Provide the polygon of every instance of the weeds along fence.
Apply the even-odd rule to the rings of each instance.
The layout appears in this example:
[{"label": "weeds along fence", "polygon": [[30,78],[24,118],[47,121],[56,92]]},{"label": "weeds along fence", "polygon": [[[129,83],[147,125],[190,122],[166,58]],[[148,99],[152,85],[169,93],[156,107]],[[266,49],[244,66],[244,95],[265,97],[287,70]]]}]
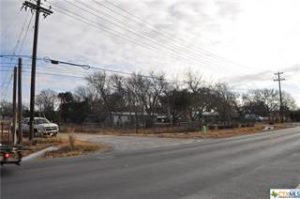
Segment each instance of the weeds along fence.
[{"label": "weeds along fence", "polygon": [[[80,124],[70,123],[60,124],[60,132],[92,133],[111,134],[120,134],[125,133],[123,134],[142,133],[172,133],[193,132],[202,131],[204,125],[198,122],[182,122],[175,125],[168,123],[154,123],[151,127],[139,126],[138,127],[134,126],[110,126],[105,124],[97,123],[86,123]],[[253,127],[256,123],[233,123],[229,125],[224,126],[224,123],[215,123],[213,124],[209,124],[205,125],[208,130],[212,130],[227,129],[236,128]]]}]

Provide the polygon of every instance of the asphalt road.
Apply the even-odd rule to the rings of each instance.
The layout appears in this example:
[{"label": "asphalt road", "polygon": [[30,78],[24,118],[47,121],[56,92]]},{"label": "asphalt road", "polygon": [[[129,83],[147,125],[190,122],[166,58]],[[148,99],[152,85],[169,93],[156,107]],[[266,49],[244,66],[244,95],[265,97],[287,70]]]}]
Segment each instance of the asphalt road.
[{"label": "asphalt road", "polygon": [[157,199],[174,199],[178,198],[189,199],[242,199],[269,198],[269,188],[296,188],[300,183],[300,127],[290,129],[228,139],[206,140],[201,142],[160,148],[142,150],[138,152],[115,152],[104,154],[95,154],[77,158],[59,159],[24,163],[21,167],[8,166],[1,169],[1,199],[21,199],[25,198],[32,199],[80,199],[109,198],[142,199],[146,198]]}]

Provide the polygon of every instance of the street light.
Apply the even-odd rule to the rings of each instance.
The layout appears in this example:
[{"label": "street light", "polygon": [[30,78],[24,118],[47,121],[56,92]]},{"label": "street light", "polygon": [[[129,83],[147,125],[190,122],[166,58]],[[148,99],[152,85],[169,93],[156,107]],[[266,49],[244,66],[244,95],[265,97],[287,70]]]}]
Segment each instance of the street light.
[{"label": "street light", "polygon": [[43,59],[45,62],[57,65],[60,64],[70,65],[80,67],[87,70],[91,68],[90,65],[81,64],[77,64],[68,62],[62,61],[51,59],[48,57],[44,57]]}]

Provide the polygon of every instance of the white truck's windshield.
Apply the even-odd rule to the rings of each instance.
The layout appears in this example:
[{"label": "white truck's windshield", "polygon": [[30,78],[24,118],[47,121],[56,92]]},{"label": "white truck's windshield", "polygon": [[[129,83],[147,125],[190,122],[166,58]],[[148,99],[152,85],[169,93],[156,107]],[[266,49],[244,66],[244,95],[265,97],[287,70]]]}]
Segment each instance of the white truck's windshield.
[{"label": "white truck's windshield", "polygon": [[47,119],[43,118],[38,118],[40,119],[35,119],[34,122],[36,124],[45,124],[50,123]]}]

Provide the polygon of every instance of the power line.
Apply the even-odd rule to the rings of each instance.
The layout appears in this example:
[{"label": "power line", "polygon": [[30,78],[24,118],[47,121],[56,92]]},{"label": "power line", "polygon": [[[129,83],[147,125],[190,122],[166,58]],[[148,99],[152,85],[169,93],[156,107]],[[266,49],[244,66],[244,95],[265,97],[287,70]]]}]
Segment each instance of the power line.
[{"label": "power line", "polygon": [[[39,72],[38,72],[36,73],[38,74],[45,75],[56,76],[67,77],[76,78],[85,79],[85,77],[83,76],[77,76],[64,74],[56,73]],[[26,73],[30,73],[32,71],[26,70],[22,70],[22,72]],[[7,72],[11,70],[7,70],[3,69],[5,70],[0,70],[0,71],[5,72]]]},{"label": "power line", "polygon": [[[181,43],[175,42],[170,42],[171,37],[170,36],[166,37],[166,33],[165,35],[164,32],[161,32],[156,30],[157,33],[164,36],[164,41],[165,41],[171,44],[172,45],[164,44],[164,48],[169,47],[166,49],[170,50],[170,49],[174,52],[178,53],[179,52],[174,50],[180,50],[180,54],[182,54],[182,52],[186,52],[185,55],[183,56],[190,58],[195,59],[193,60],[200,59],[202,63],[203,61],[207,64],[215,65],[210,61],[215,61],[217,64],[219,61],[219,64],[224,65],[224,64],[220,59],[220,58],[224,60],[226,59],[219,56],[217,58],[216,55],[212,56],[213,55],[210,51],[209,54],[206,52],[205,56],[203,53],[196,49],[196,52],[199,52],[198,53],[190,52],[193,54],[188,54],[187,52],[191,50],[190,46],[182,45]],[[114,23],[116,21],[122,25],[125,23],[112,15],[108,15],[100,11],[89,5],[85,4],[80,1],[76,1],[79,3],[88,7],[92,10],[96,12],[97,14],[100,13],[108,17],[107,21],[114,19]],[[102,5],[102,6],[119,15],[123,16],[123,15],[110,8],[104,4],[96,1],[93,1],[97,4]],[[159,41],[154,38],[145,31],[142,32],[146,35],[147,35],[148,39],[154,40],[157,44]],[[128,30],[127,26],[131,26],[135,28],[140,28],[130,23],[125,25]],[[229,62],[237,66],[238,64],[234,63],[230,60],[226,60],[227,65]],[[74,6],[79,7],[72,3],[68,2],[69,4],[73,4]],[[142,22],[146,24],[148,23],[146,22]],[[245,65],[241,67],[245,68]],[[204,55],[205,57],[202,56]]]},{"label": "power line", "polygon": [[[140,17],[135,14],[134,14],[114,3],[110,1],[106,0],[103,0],[107,3],[120,11],[122,11],[122,13],[120,13],[106,5],[97,1],[93,0],[95,3],[106,8],[111,11],[121,16],[125,17],[129,15],[130,16],[137,21],[143,23],[141,24],[146,25],[151,28],[150,29],[159,34],[164,36],[165,38],[170,39],[174,41],[173,43],[178,46],[178,45],[186,49],[190,50],[193,44],[189,43],[189,44],[184,40],[180,38],[176,37],[176,35],[162,30],[154,26],[147,21]],[[245,66],[238,63],[236,63],[228,59],[214,53],[202,48],[196,46],[195,51],[201,54],[205,53],[205,55],[214,59],[222,59],[216,61],[220,61],[222,60],[226,62],[226,63],[230,63],[236,66],[241,66],[239,67],[245,68]]]},{"label": "power line", "polygon": [[[121,34],[120,36],[120,32],[118,32],[112,29],[106,29],[101,26],[100,25],[102,24],[92,21],[88,20],[90,19],[85,18],[78,14],[70,11],[66,9],[59,7],[55,5],[56,9],[58,8],[58,10],[55,10],[62,14],[70,17],[73,19],[80,21],[82,21],[81,22],[94,27],[94,28],[99,29],[108,33],[126,40],[148,49],[152,47],[151,46],[147,46],[142,44],[136,43],[135,41],[122,36]],[[154,48],[150,50],[155,50],[155,48]]]},{"label": "power line", "polygon": [[[189,61],[190,62],[196,63],[197,66],[200,63],[205,65],[209,65],[214,67],[217,65],[221,64],[222,66],[225,65],[220,59],[220,58],[224,60],[227,58],[219,57],[215,57],[210,54],[205,53],[207,54],[204,56],[209,56],[207,57],[199,56],[199,52],[198,54],[184,54],[183,56],[182,52],[186,52],[187,51],[191,49],[187,46],[179,45],[178,44],[173,42],[172,46],[164,44],[163,46],[159,43],[157,44],[158,41],[154,39],[151,36],[147,35],[148,43],[150,38],[151,42],[151,44],[166,49],[170,53],[169,51],[172,51],[172,56],[176,58],[180,57]],[[97,13],[97,15],[71,2],[67,1],[67,3],[72,5],[77,8],[102,19],[107,21],[115,26],[122,27],[124,28],[128,31],[132,32],[134,31],[134,34],[139,36],[140,37],[146,37],[145,35],[141,35],[141,33],[139,33],[126,26],[124,27],[124,22],[123,22],[117,18],[111,15],[108,15],[102,12],[99,12],[99,10],[95,10],[95,8],[83,3],[84,2],[77,2],[88,7]],[[227,59],[226,61],[227,65],[231,62],[231,65],[240,66],[245,70],[245,66],[235,63]],[[104,18],[98,15],[100,13],[108,17],[109,18]],[[183,49],[178,55],[178,51],[174,49],[179,49]],[[156,43],[154,44],[153,44],[153,40]],[[216,61],[213,64],[212,61]],[[216,58],[212,60],[211,59],[211,58]],[[56,5],[56,7],[59,7],[59,6]],[[62,9],[67,10],[65,9],[60,7]]]},{"label": "power line", "polygon": [[[117,70],[103,68],[103,66],[91,66],[87,64],[80,64],[74,63],[58,60],[50,59],[49,57],[46,57],[42,58],[36,58],[39,59],[41,61],[45,61],[46,63],[59,64],[66,64],[70,66],[79,66],[85,69],[89,69],[90,68],[96,70],[100,70],[108,72],[123,74],[127,75],[131,75],[134,73],[132,72],[128,72]],[[139,76],[150,78],[150,76],[142,75]],[[0,65],[3,64],[10,64],[8,63],[0,63]],[[107,66],[114,66],[112,65],[104,65]],[[12,56],[10,55],[5,55],[8,56]],[[25,65],[27,64],[22,64]],[[26,65],[29,66],[31,65]],[[0,56],[1,58],[1,54]],[[50,67],[49,65],[48,67]]]},{"label": "power line", "polygon": [[14,47],[13,51],[13,55],[15,55],[17,51],[17,49],[20,43],[21,38],[23,34],[25,27],[26,24],[28,19],[29,13],[27,13],[26,17],[22,25],[18,38],[15,46]]},{"label": "power line", "polygon": [[[17,58],[21,57],[22,58],[32,59],[32,56],[28,55],[23,55],[9,54],[0,54],[0,58]],[[44,60],[41,58],[37,58],[37,60]]]},{"label": "power line", "polygon": [[[62,63],[72,67],[73,66],[82,66],[81,68],[87,69],[87,68],[95,70],[98,70],[111,73],[115,73],[125,75],[131,76],[130,75],[134,74],[134,72],[129,72],[118,70],[111,69],[105,68],[103,67],[110,67],[115,65],[94,66],[96,65],[82,64],[74,63],[58,60],[53,59],[48,57],[43,57],[45,58],[37,58],[41,61],[43,61],[47,63],[54,63],[55,65],[60,64]],[[156,77],[139,74],[138,75],[145,78],[154,78]],[[62,69],[66,72],[74,72],[69,70],[65,70],[67,68],[62,68],[58,66],[55,67],[59,67],[59,70],[63,70]],[[43,67],[43,68],[47,67],[48,69],[52,69],[53,66],[49,65],[45,66],[44,64]],[[1,66],[5,67],[9,67],[9,65],[2,65],[5,64],[10,64],[8,63],[0,63]],[[25,66],[32,66],[29,64],[22,64]],[[58,68],[54,69],[57,70],[58,70]],[[7,56],[9,56],[8,54]],[[79,72],[78,70],[77,72]]]},{"label": "power line", "polygon": [[22,42],[20,46],[19,53],[22,53],[22,51],[25,41],[27,37],[28,32],[33,18],[33,13],[30,18],[29,22],[27,26],[26,31],[23,38]]},{"label": "power line", "polygon": [[[56,60],[48,57],[43,57],[45,58],[36,58],[40,61],[43,61],[47,63],[52,63],[59,64],[61,63],[66,64],[70,66],[81,66],[86,69],[89,68],[94,70],[98,70],[106,72],[115,73],[125,75],[131,75],[135,73],[133,72],[129,72],[118,70],[103,68],[106,67],[110,67],[115,65],[108,65],[100,66],[85,64],[73,63],[60,60]],[[138,74],[139,76],[147,78],[153,78],[153,76],[150,76]],[[4,66],[5,67],[9,67],[9,66],[2,65],[4,64],[9,64],[9,61],[8,63],[0,63],[0,65]],[[53,67],[50,65],[46,65],[48,66],[43,66],[49,68]],[[32,66],[29,64],[22,64],[25,66]],[[66,70],[65,72],[74,72],[72,71]],[[59,67],[59,70],[63,69],[67,69]],[[5,56],[9,56],[11,55],[7,55]],[[24,54],[23,56],[25,56]],[[253,81],[252,79],[251,81]]]},{"label": "power line", "polygon": [[[77,20],[101,30],[113,35],[121,38],[137,45],[152,51],[155,50],[156,53],[157,49],[155,46],[157,46],[157,43],[154,47],[152,43],[151,43],[143,41],[138,42],[135,40],[131,38],[129,38],[123,35],[123,33],[119,31],[112,28],[91,20],[71,11],[56,5],[57,4],[49,4],[59,9],[57,11],[70,17]],[[189,58],[182,56],[184,55],[180,55],[173,50],[172,52],[172,49],[170,53],[169,51],[169,55],[170,55],[177,59],[180,57],[183,59],[187,60],[190,62],[195,62],[193,63],[199,65],[199,63],[205,64],[212,64],[208,62],[204,63],[203,63],[203,59],[202,61],[197,61],[194,59],[187,59]],[[171,50],[169,49],[167,48],[167,50]],[[165,48],[167,47],[162,47]]]},{"label": "power line", "polygon": [[[85,11],[85,12],[93,15],[103,20],[105,20],[114,25],[115,26],[122,27],[126,29],[128,31],[139,37],[141,37],[145,39],[145,36],[138,33],[130,29],[123,25],[118,25],[118,23],[113,22],[106,19],[98,15],[86,10],[86,9],[80,7],[71,2],[67,2],[69,1],[66,2],[80,9]],[[103,27],[111,31],[113,31],[117,33],[117,35],[115,35],[120,37],[123,33],[119,31],[104,25],[99,23],[95,23],[95,22],[89,19],[85,18],[87,20],[91,22],[93,22],[98,25],[102,25],[100,26]],[[71,13],[80,17],[82,17],[82,15],[80,15],[69,10],[63,8],[56,5],[57,8],[63,9],[67,12]],[[152,43],[148,41],[147,42],[143,41],[141,43],[146,46],[151,47],[154,49],[156,49],[156,48],[152,46],[148,46],[152,44]],[[156,44],[157,46],[161,44]],[[135,40],[131,40],[132,42]],[[135,44],[139,44],[135,42]]]},{"label": "power line", "polygon": [[[142,33],[138,32],[133,28],[138,28],[137,26],[130,23],[125,25],[123,21],[110,14],[105,13],[101,12],[93,7],[80,1],[75,1],[95,12],[97,15],[71,2],[68,1],[66,2],[70,4],[93,15],[98,17],[103,20],[107,21],[112,24],[116,26],[121,27],[134,34],[141,38],[146,39],[152,42],[152,44],[154,43],[158,46],[167,50],[171,50],[172,52],[179,53],[177,50],[181,50],[180,54],[182,54],[182,52],[190,51],[190,49],[185,47],[179,46],[175,43],[170,43],[174,45],[169,45],[167,44],[161,45],[158,40],[154,38],[145,31],[142,30]],[[183,53],[186,55],[180,55],[188,58],[197,59],[197,58],[202,60],[208,62],[204,57],[191,55],[187,53]],[[100,12],[102,16],[103,15],[107,17],[108,18],[105,18],[99,15]],[[100,4],[101,5],[105,6],[105,5],[98,2],[95,2]],[[168,42],[170,40],[163,40]],[[130,28],[128,27],[131,26]]]},{"label": "power line", "polygon": [[[16,43],[12,51],[12,54],[15,55],[17,50],[20,43],[20,40],[22,35],[24,31],[25,26],[28,19],[29,14],[27,12],[27,14],[24,20],[22,25],[18,36],[17,39]],[[5,77],[6,79],[9,77]],[[11,62],[11,59],[10,60]]]},{"label": "power line", "polygon": [[11,75],[9,80],[8,83],[7,82],[5,87],[5,81],[0,87],[4,87],[3,92],[2,90],[1,97],[2,95],[4,100],[5,99],[8,93],[8,87],[11,85],[13,77],[13,73],[11,69],[10,72],[11,70]]},{"label": "power line", "polygon": [[[97,25],[102,25],[98,23],[93,21],[91,22],[87,19],[75,13],[67,11],[68,12],[63,11],[67,9],[60,9],[62,10],[55,10],[59,12],[61,12],[60,13],[70,17],[70,18],[74,19],[78,21],[80,21],[97,29],[113,35],[117,37],[121,38],[137,45],[149,50],[153,52],[153,50],[157,50],[157,49],[151,46],[136,42],[135,40],[129,38],[119,34],[121,34],[121,33],[112,29],[108,30],[102,27]],[[85,20],[82,19],[84,18]],[[57,7],[55,8],[57,9]]]}]

